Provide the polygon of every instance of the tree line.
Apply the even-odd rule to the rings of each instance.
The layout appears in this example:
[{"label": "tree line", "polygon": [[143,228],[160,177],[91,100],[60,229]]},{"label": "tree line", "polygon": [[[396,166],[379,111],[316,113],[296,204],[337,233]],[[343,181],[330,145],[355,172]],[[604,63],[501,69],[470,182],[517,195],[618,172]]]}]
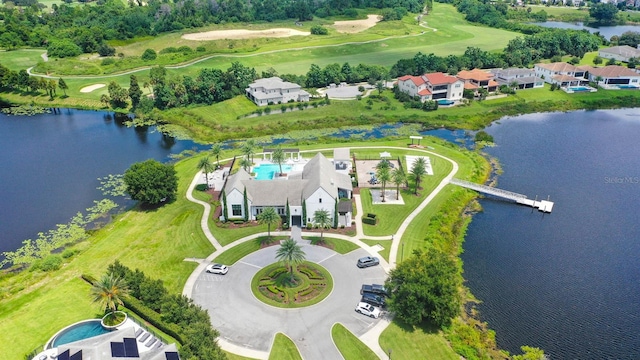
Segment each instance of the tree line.
[{"label": "tree line", "polygon": [[183,0],[172,2],[157,0],[142,1],[138,0],[129,2],[129,6],[124,5],[121,0],[98,0],[94,6],[73,6],[66,4],[53,4],[50,11],[45,10],[44,5],[32,1],[24,3],[24,7],[7,6],[0,8],[0,48],[13,49],[26,46],[33,47],[47,47],[50,56],[59,57],[72,57],[84,53],[99,53],[104,56],[114,55],[115,51],[107,42],[111,40],[123,40],[146,36],[155,36],[161,33],[205,26],[209,24],[222,24],[229,22],[271,21],[293,19],[301,21],[312,20],[314,16],[323,17],[336,15],[357,16],[357,9],[375,8],[380,9],[389,9],[387,19],[403,12],[420,12],[424,6],[424,0],[229,0],[215,0],[207,1]]}]

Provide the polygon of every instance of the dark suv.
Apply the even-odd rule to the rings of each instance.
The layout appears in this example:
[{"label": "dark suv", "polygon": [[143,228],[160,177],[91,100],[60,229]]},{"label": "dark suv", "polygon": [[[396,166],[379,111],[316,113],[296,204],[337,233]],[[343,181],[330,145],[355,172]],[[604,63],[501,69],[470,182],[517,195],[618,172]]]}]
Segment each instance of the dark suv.
[{"label": "dark suv", "polygon": [[361,300],[361,302],[365,302],[375,306],[382,307],[384,307],[386,304],[384,297],[371,293],[363,293]]},{"label": "dark suv", "polygon": [[369,285],[367,284],[363,284],[361,289],[360,292],[361,295],[365,293],[371,293],[376,294],[382,296],[387,296],[387,294],[386,290],[384,286],[379,284],[373,284]]},{"label": "dark suv", "polygon": [[363,268],[373,266],[375,266],[379,264],[379,259],[376,257],[367,256],[362,258],[358,259],[357,265],[359,268]]}]

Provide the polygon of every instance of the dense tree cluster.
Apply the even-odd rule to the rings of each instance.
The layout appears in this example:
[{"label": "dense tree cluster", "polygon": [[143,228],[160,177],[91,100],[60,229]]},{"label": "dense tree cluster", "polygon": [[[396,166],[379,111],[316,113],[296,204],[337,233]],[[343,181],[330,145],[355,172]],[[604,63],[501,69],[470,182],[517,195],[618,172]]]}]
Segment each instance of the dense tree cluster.
[{"label": "dense tree cluster", "polygon": [[315,16],[324,17],[334,15],[357,16],[356,8],[370,8],[389,9],[384,17],[387,21],[407,12],[421,12],[425,3],[421,0],[250,0],[215,0],[207,1],[187,0],[167,1],[155,0],[130,2],[130,6],[125,6],[121,0],[98,0],[96,4],[91,6],[72,6],[68,4],[54,5],[49,9],[33,0],[21,0],[23,8],[11,7],[0,7],[0,48],[11,49],[24,46],[39,47],[47,47],[50,56],[59,57],[69,57],[84,53],[99,53],[104,56],[113,55],[113,49],[105,41],[130,39],[139,36],[152,36],[160,33],[204,26],[208,24],[245,21],[270,21],[292,19],[303,21],[311,20]]},{"label": "dense tree cluster", "polygon": [[337,84],[344,82],[350,83],[367,82],[373,84],[378,81],[388,78],[388,70],[382,66],[360,64],[355,67],[351,67],[350,63],[345,63],[341,65],[337,63],[333,63],[321,68],[317,64],[312,64],[305,77],[297,77],[289,75],[283,75],[282,78],[286,78],[305,86],[310,87],[323,87],[332,83]]},{"label": "dense tree cluster", "polygon": [[227,359],[215,340],[219,335],[216,330],[212,328],[208,313],[190,299],[184,296],[169,293],[161,280],[153,279],[147,276],[140,270],[132,270],[117,261],[108,266],[107,273],[112,276],[124,279],[129,289],[129,295],[137,299],[146,307],[158,314],[163,322],[178,326],[180,330],[179,336],[183,342],[180,351],[181,358],[186,359],[216,360]]},{"label": "dense tree cluster", "polygon": [[169,164],[163,164],[151,159],[146,161],[133,164],[125,173],[123,178],[126,188],[126,192],[134,200],[149,204],[158,204],[165,201],[170,202],[176,199],[178,182],[176,172],[173,165]]},{"label": "dense tree cluster", "polygon": [[412,256],[398,265],[391,273],[385,284],[386,288],[392,291],[388,304],[389,309],[400,319],[410,325],[420,325],[426,320],[439,328],[448,325],[453,318],[459,314],[461,301],[459,293],[460,281],[459,270],[455,260],[443,252],[434,248],[423,251],[416,250]]},{"label": "dense tree cluster", "polygon": [[19,90],[29,92],[36,92],[43,89],[50,97],[52,99],[56,93],[56,89],[59,87],[66,92],[67,86],[63,80],[59,86],[57,81],[53,79],[48,79],[41,77],[33,77],[28,74],[26,70],[14,71],[0,64],[0,89]]}]

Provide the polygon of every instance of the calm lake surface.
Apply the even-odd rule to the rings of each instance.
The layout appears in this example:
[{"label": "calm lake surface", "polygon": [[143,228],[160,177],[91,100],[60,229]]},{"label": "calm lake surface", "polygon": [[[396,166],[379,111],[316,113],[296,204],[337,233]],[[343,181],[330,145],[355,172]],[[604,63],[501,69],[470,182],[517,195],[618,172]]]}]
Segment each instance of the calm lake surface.
[{"label": "calm lake surface", "polygon": [[36,239],[38,233],[54,228],[56,224],[68,222],[76,213],[92,206],[94,200],[105,198],[96,187],[100,185],[97,178],[112,174],[122,174],[132,163],[152,158],[164,162],[169,154],[198,146],[190,141],[178,141],[147,128],[128,128],[110,114],[104,112],[61,109],[60,114],[43,114],[29,117],[0,115],[0,133],[2,137],[0,144],[0,189],[0,252],[16,250],[24,239]]},{"label": "calm lake surface", "polygon": [[[499,146],[485,150],[500,159],[505,173],[499,177],[498,187],[532,196],[550,197],[555,203],[553,214],[545,215],[511,203],[487,199],[481,201],[485,211],[476,215],[469,227],[463,257],[466,283],[482,302],[479,306],[482,316],[497,333],[498,345],[518,354],[520,345],[540,346],[554,359],[640,359],[640,164],[640,109],[538,114],[505,119],[487,129]],[[192,142],[175,140],[150,130],[127,128],[107,113],[64,109],[61,113],[26,117],[10,117],[0,114],[0,167],[0,251],[15,250],[21,242],[68,220],[101,198],[97,178],[124,172],[132,163],[150,158],[166,161],[169,154],[196,147]],[[436,130],[428,133],[458,143],[465,133]]]},{"label": "calm lake surface", "polygon": [[619,36],[623,33],[629,31],[640,32],[640,26],[634,25],[605,26],[595,28],[586,26],[581,22],[576,23],[558,22],[548,21],[546,22],[536,22],[531,24],[552,28],[570,29],[579,30],[587,30],[592,33],[599,32],[608,40],[615,35]]},{"label": "calm lake surface", "polygon": [[550,197],[556,203],[552,214],[544,215],[529,208],[496,200],[481,200],[484,211],[474,217],[468,231],[463,254],[465,277],[473,294],[484,303],[478,306],[482,316],[497,333],[498,346],[518,354],[520,345],[541,346],[552,359],[640,359],[640,109],[538,114],[505,119],[487,129],[499,146],[486,150],[503,164],[504,174],[498,179],[498,187],[531,196]]}]

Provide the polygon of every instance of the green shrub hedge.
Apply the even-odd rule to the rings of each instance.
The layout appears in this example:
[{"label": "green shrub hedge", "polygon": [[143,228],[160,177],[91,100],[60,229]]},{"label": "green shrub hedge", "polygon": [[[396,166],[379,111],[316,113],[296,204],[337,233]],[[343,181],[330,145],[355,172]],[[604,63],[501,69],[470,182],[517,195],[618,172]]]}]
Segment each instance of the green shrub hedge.
[{"label": "green shrub hedge", "polygon": [[366,224],[372,225],[376,225],[376,219],[374,218],[367,217],[363,217],[362,220],[363,223]]}]

